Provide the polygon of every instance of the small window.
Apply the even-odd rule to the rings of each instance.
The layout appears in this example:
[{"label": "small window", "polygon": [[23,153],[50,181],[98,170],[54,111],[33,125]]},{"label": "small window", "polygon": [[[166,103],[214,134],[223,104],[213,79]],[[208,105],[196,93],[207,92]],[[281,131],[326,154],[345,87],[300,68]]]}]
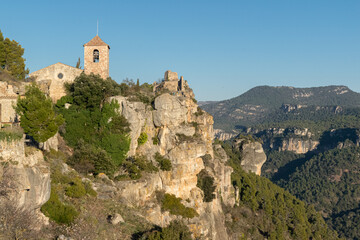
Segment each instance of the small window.
[{"label": "small window", "polygon": [[99,52],[96,48],[93,52],[93,62],[99,62]]},{"label": "small window", "polygon": [[58,76],[59,79],[62,79],[63,78],[63,74],[61,73],[59,73]]}]

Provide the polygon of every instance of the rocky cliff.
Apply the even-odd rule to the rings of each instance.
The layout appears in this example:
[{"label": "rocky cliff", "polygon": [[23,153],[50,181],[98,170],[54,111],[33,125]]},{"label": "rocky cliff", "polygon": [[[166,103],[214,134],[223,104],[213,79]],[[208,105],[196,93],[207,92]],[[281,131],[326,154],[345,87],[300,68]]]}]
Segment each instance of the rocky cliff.
[{"label": "rocky cliff", "polygon": [[[163,191],[181,198],[184,205],[195,209],[199,216],[188,220],[187,223],[194,237],[202,237],[206,239],[228,239],[222,207],[222,203],[231,206],[235,204],[234,191],[231,182],[232,168],[225,165],[226,155],[221,148],[216,148],[216,155],[213,149],[213,119],[209,114],[201,110],[195,102],[192,90],[185,83],[184,90],[172,94],[168,93],[159,94],[155,99],[153,106],[138,102],[131,102],[126,98],[121,96],[113,97],[109,100],[117,100],[120,105],[119,112],[130,122],[131,134],[131,143],[129,156],[140,155],[146,156],[153,161],[155,153],[159,153],[163,156],[171,160],[172,170],[149,174],[136,181],[125,181],[117,182],[112,190],[119,199],[131,206],[139,207],[143,210],[145,218],[156,225],[165,226],[172,220],[182,218],[162,211],[160,206],[156,201],[156,191]],[[204,193],[197,185],[197,175],[204,169],[214,178],[216,187],[215,198],[210,202],[204,202]],[[148,137],[147,142],[140,146],[137,140],[144,131]],[[101,186],[97,188],[101,193]]]},{"label": "rocky cliff", "polygon": [[263,143],[263,147],[268,150],[283,151],[290,151],[299,154],[303,154],[316,149],[319,144],[319,140],[314,137],[313,133],[306,128],[303,129],[299,128],[270,128],[265,130],[259,131],[249,128],[247,132],[256,136],[257,137],[262,139]]},{"label": "rocky cliff", "polygon": [[264,163],[265,163],[266,159],[266,155],[260,142],[246,139],[240,137],[234,140],[234,146],[241,154],[241,165],[244,170],[248,172],[252,172],[258,175],[261,175],[261,168]]},{"label": "rocky cliff", "polygon": [[42,224],[47,223],[47,218],[39,211],[41,206],[50,198],[50,170],[48,165],[44,160],[42,152],[31,147],[24,147],[24,139],[16,140],[8,140],[10,139],[0,141],[0,178],[2,194],[0,194],[0,204],[8,204],[17,209],[21,209],[35,213],[39,220],[34,228],[39,228]]}]

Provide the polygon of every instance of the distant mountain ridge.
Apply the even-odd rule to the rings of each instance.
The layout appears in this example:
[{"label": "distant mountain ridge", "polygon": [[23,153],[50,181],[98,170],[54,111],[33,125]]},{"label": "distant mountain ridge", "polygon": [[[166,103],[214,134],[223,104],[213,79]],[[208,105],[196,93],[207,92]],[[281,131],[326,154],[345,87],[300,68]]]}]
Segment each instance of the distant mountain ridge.
[{"label": "distant mountain ridge", "polygon": [[239,126],[248,126],[257,122],[272,112],[283,107],[285,111],[295,108],[301,108],[311,106],[330,106],[353,107],[360,107],[360,93],[354,92],[346,86],[331,86],[304,88],[300,88],[281,86],[282,87],[261,86],[253,88],[246,92],[234,98],[222,101],[206,104],[201,107],[206,111],[213,115],[215,123],[213,127],[225,130],[231,130]]}]

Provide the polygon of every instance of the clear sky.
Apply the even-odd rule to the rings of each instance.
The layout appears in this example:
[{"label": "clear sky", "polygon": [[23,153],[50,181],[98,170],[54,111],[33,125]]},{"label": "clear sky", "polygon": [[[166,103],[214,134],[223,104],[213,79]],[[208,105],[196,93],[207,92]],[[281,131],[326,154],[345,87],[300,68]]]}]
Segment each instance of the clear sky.
[{"label": "clear sky", "polygon": [[355,91],[360,92],[360,0],[238,0],[234,1],[188,0],[168,1],[144,0],[93,1],[67,0],[57,1],[16,0],[0,3],[0,29],[5,37],[18,41],[25,49],[26,64],[31,72],[58,62],[74,66],[79,56],[83,60],[83,45],[96,35],[96,24],[99,19],[99,36],[110,45],[110,77],[119,82],[127,78],[151,83],[163,77],[165,71],[169,69],[183,75],[193,89],[198,100],[222,100],[237,96],[253,87],[261,85],[305,87],[332,85],[346,85]]}]

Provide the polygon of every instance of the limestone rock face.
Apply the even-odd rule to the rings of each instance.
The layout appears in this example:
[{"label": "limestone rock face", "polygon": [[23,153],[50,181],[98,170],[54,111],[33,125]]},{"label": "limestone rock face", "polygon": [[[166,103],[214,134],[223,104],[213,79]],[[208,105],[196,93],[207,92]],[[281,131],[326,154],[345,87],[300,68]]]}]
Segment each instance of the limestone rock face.
[{"label": "limestone rock face", "polygon": [[223,141],[228,140],[234,137],[239,134],[235,133],[230,133],[223,131],[225,130],[218,129],[214,129],[215,137],[220,140]]},{"label": "limestone rock face", "polygon": [[[7,187],[6,191],[7,197],[15,207],[32,210],[44,221],[46,221],[46,219],[39,210],[42,205],[50,198],[51,185],[50,184],[50,170],[48,164],[44,161],[42,152],[34,149],[29,154],[25,155],[24,139],[14,141],[0,141],[0,163],[1,168],[0,175],[0,182],[5,183]],[[0,202],[7,200],[0,198]],[[39,225],[47,222],[40,222]]]},{"label": "limestone rock face", "polygon": [[235,145],[239,148],[242,154],[242,158],[241,165],[244,170],[248,172],[253,172],[258,175],[262,174],[261,173],[261,168],[264,163],[265,163],[266,159],[266,155],[260,142],[253,141],[249,141],[242,139],[236,139],[235,141]]},{"label": "limestone rock face", "polygon": [[186,106],[182,105],[178,98],[167,93],[161,95],[155,99],[155,110],[153,115],[154,119],[154,123],[156,127],[167,126],[171,125],[173,126],[177,126],[183,122],[186,122],[186,116],[187,110]]},{"label": "limestone rock face", "polygon": [[279,151],[292,151],[298,154],[303,154],[313,150],[319,145],[319,141],[315,140],[307,139],[309,140],[304,140],[300,138],[287,138],[289,139],[284,139],[282,140],[282,144],[279,148]]},{"label": "limestone rock face", "polygon": [[[109,100],[116,99],[120,105],[119,111],[130,123],[132,143],[128,156],[143,155],[155,163],[154,156],[157,151],[172,162],[172,171],[160,171],[156,173],[146,174],[139,180],[115,182],[114,193],[119,200],[131,206],[143,209],[144,217],[153,223],[164,227],[172,220],[181,218],[181,216],[170,215],[169,212],[162,212],[156,197],[156,192],[161,190],[181,198],[184,205],[195,209],[200,216],[185,221],[196,238],[202,236],[202,239],[227,240],[228,236],[226,232],[222,203],[232,206],[235,202],[234,192],[231,182],[232,167],[225,166],[226,154],[222,151],[215,159],[212,144],[214,137],[212,116],[201,110],[193,99],[193,93],[184,80],[184,90],[173,94],[165,93],[161,94],[155,98],[153,108],[142,103],[134,102],[129,102],[126,98],[118,96]],[[206,169],[214,178],[216,189],[215,193],[216,197],[213,201],[208,203],[203,201],[203,191],[197,187],[197,175],[202,169]],[[141,132],[146,132],[149,141],[138,147],[137,140]],[[177,76],[168,73],[167,78],[178,80]],[[205,155],[211,164],[205,164],[203,159]],[[158,138],[157,144],[153,143],[152,138]]]},{"label": "limestone rock face", "polygon": [[53,137],[49,138],[46,142],[43,143],[43,149],[47,151],[50,151],[52,149],[58,151],[59,142],[58,137],[59,137],[59,133],[56,133]]},{"label": "limestone rock face", "polygon": [[[131,141],[129,154],[127,155],[131,156],[135,155],[138,144],[137,140],[142,132],[146,132],[148,135],[148,139],[152,140],[150,139],[154,136],[150,134],[154,133],[154,125],[152,121],[152,114],[151,109],[150,111],[151,106],[147,106],[141,102],[132,102],[128,101],[125,97],[121,96],[109,97],[109,101],[115,100],[120,104],[119,113],[127,119],[130,124],[130,128],[131,130],[130,135]],[[150,141],[144,144],[149,146]]]}]

